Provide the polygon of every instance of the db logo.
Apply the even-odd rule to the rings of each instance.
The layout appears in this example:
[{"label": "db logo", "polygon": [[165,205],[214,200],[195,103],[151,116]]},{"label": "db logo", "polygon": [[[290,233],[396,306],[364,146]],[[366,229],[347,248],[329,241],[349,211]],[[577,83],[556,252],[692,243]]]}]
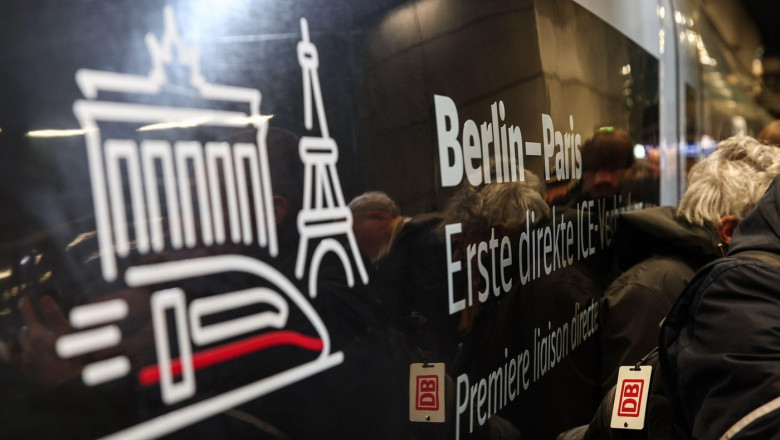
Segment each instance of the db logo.
[{"label": "db logo", "polygon": [[618,406],[617,415],[621,417],[639,417],[642,403],[642,397],[645,380],[626,379],[621,382]]},{"label": "db logo", "polygon": [[436,375],[424,375],[422,376],[417,376],[415,405],[417,410],[422,410],[437,411],[439,408],[439,377]]}]

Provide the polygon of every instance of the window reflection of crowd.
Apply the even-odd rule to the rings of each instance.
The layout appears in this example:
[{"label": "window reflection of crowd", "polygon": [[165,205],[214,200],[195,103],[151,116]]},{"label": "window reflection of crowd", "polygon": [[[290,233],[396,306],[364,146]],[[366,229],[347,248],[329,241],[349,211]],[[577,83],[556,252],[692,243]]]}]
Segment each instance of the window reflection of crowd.
[{"label": "window reflection of crowd", "polygon": [[[323,259],[318,296],[311,301],[330,332],[334,350],[346,353],[343,365],[216,416],[206,424],[177,433],[184,438],[196,431],[216,434],[263,435],[272,438],[305,438],[311,435],[384,438],[453,438],[455,423],[472,438],[555,438],[560,432],[589,422],[615,381],[615,369],[649,351],[657,340],[657,326],[685,284],[700,266],[722,254],[738,221],[755,205],[772,176],[780,170],[780,150],[743,137],[723,141],[715,152],[690,171],[688,189],[679,208],[657,207],[620,215],[613,253],[605,251],[522,285],[517,244],[524,231],[550,225],[554,205],[557,221],[575,221],[582,201],[632,194],[632,200],[657,201],[658,171],[652,162],[633,159],[634,143],[624,131],[599,131],[583,145],[583,178],[562,188],[559,181],[547,184],[528,170],[522,182],[460,187],[438,212],[407,216],[386,193],[370,191],[352,200],[353,231],[370,268],[370,284],[347,287],[337,260]],[[85,359],[64,362],[53,354],[56,337],[72,331],[64,315],[74,302],[92,302],[91,291],[72,286],[67,267],[54,267],[46,286],[58,286],[19,302],[20,334],[6,337],[0,346],[1,371],[8,378],[24,378],[11,391],[21,396],[33,387],[44,399],[74,385]],[[272,130],[268,136],[280,254],[271,260],[264,250],[251,251],[254,257],[271,263],[293,281],[298,235],[294,214],[301,210],[302,172],[294,134]],[[445,362],[447,375],[447,421],[443,424],[414,424],[408,421],[408,364],[414,362]],[[134,321],[120,347],[97,357],[126,353],[136,369],[153,361],[150,323],[138,319],[148,305],[148,290],[119,290],[99,298],[122,297],[132,303]],[[479,382],[528,349],[531,363],[518,393],[504,404],[487,405],[479,394]],[[132,401],[113,409],[90,393],[90,402],[73,406],[74,411],[104,411],[103,423],[79,428],[78,433],[102,435],[125,426],[140,403]],[[506,237],[512,245],[512,265],[494,270],[487,253],[475,248],[478,243],[501,242]],[[207,380],[232,386],[266,368],[258,358],[230,368],[228,378],[206,374]],[[587,308],[598,317],[597,331],[572,347],[573,315]],[[553,332],[567,324],[570,338],[542,363],[542,339],[549,355]],[[605,428],[595,423],[567,434],[572,439]],[[464,299],[464,307],[453,314],[448,310],[450,288],[455,299]],[[504,272],[512,287],[498,290],[494,275]],[[461,224],[448,249],[445,226]],[[73,258],[44,247],[46,258]],[[208,286],[192,285],[187,290],[208,296]],[[453,261],[462,268],[448,280],[448,266]],[[289,415],[314,414],[302,425]],[[157,256],[163,260],[187,257],[183,253]],[[773,143],[769,127],[760,140]],[[526,226],[527,212],[534,212],[532,224]],[[228,247],[230,252],[246,252],[240,246]],[[514,383],[522,382],[516,364]],[[345,412],[352,414],[348,422],[338,417]],[[124,393],[134,386],[125,384],[118,388]],[[299,362],[294,353],[285,360]]]},{"label": "window reflection of crowd", "polygon": [[[586,309],[598,300],[599,288],[579,265],[568,266],[521,287],[517,248],[521,235],[531,229],[544,227],[551,222],[552,210],[543,198],[544,182],[527,170],[524,182],[496,183],[475,187],[464,185],[448,200],[441,212],[419,215],[396,223],[401,229],[388,235],[389,218],[401,219],[390,199],[375,193],[362,194],[353,201],[356,236],[366,249],[377,248],[376,242],[365,240],[365,231],[372,226],[378,231],[372,238],[385,237],[386,255],[376,261],[371,286],[410,350],[417,352],[424,361],[445,362],[449,378],[462,380],[453,392],[460,401],[448,401],[448,405],[462,405],[473,398],[473,390],[461,383],[465,375],[474,383],[486,378],[497,366],[507,362],[507,356],[534,350],[542,330],[549,333],[551,322],[558,326],[571,321],[578,307]],[[461,432],[474,430],[476,438],[493,438],[499,432],[507,438],[542,438],[557,435],[563,418],[571,424],[588,416],[598,403],[598,338],[590,338],[581,345],[543,366],[535,366],[538,377],[498,414],[496,404],[488,415],[487,405],[472,409],[484,418],[484,425],[474,421],[474,413],[448,414],[450,425],[460,418]],[[512,264],[497,270],[487,246],[478,249],[478,243],[501,243],[506,236],[511,244]],[[448,282],[452,282],[454,299],[462,299],[464,307],[455,313],[449,314]],[[462,233],[453,235],[449,253],[445,239],[445,226],[459,223]],[[375,205],[376,215],[365,212],[367,199],[382,200],[387,206]],[[459,263],[461,269],[448,281],[448,260]],[[513,282],[506,293],[498,286],[504,276]],[[564,210],[558,213],[569,220],[573,214]],[[524,225],[531,217],[533,225]]]},{"label": "window reflection of crowd", "polygon": [[[382,194],[393,232],[383,234],[382,256],[373,260],[376,269],[371,288],[410,348],[427,361],[445,362],[453,387],[463,386],[456,380],[465,374],[472,387],[524,349],[538,349],[542,336],[571,321],[577,303],[581,309],[595,303],[598,311],[598,335],[575,348],[569,347],[556,365],[546,364],[546,376],[537,371],[531,384],[495,414],[484,413],[492,406],[476,404],[479,415],[486,416],[485,427],[473,420],[474,413],[454,414],[449,423],[461,416],[460,428],[474,426],[477,438],[555,438],[561,431],[588,423],[614,384],[618,366],[635,363],[656,344],[659,323],[679,293],[700,266],[722,255],[737,222],[753,207],[780,164],[779,153],[748,138],[733,138],[722,142],[716,152],[690,171],[689,188],[679,208],[653,206],[659,201],[657,155],[639,161],[633,158],[635,143],[625,131],[599,131],[583,147],[583,180],[568,186],[564,195],[554,184],[545,191],[544,183],[529,172],[527,182],[463,186],[447,202],[440,212],[404,218],[390,198]],[[470,283],[472,292],[490,292],[493,280],[479,276],[479,266],[488,267],[490,263],[469,257],[468,245],[509,236],[515,251],[528,209],[537,213],[533,229],[550,221],[552,205],[563,219],[575,218],[580,201],[617,196],[650,209],[621,214],[615,234],[615,247],[602,253],[607,257],[581,261],[528,284],[520,286],[517,261],[511,266],[513,285],[509,292],[490,296],[488,301],[470,301],[459,313],[448,314],[447,259],[460,262],[463,268],[453,279],[456,298],[467,298]],[[367,224],[385,217],[355,210],[355,229],[367,232]],[[448,254],[445,244],[444,225],[459,223],[463,227]],[[460,399],[474,399],[469,385],[453,392]],[[655,413],[654,429],[668,429],[667,420]],[[565,434],[579,439],[588,429],[584,426]],[[462,405],[464,401],[451,401],[447,404]]]},{"label": "window reflection of crowd", "polygon": [[[471,389],[460,389],[460,402],[456,402],[458,377],[466,374],[473,385],[506,361],[506,355],[535,349],[537,328],[541,332],[571,320],[576,304],[583,308],[597,300],[600,288],[590,277],[599,269],[575,264],[521,287],[516,253],[512,265],[501,269],[514,283],[496,296],[495,279],[482,277],[482,269],[490,266],[488,255],[468,246],[510,238],[513,254],[525,228],[542,228],[551,221],[551,208],[544,200],[546,183],[528,170],[522,182],[461,187],[438,212],[405,217],[388,196],[371,192],[352,202],[354,233],[371,266],[370,285],[347,286],[337,260],[324,258],[317,297],[311,300],[329,332],[334,351],[345,352],[345,364],[307,379],[306,386],[290,386],[211,418],[209,423],[175,433],[183,438],[196,431],[244,435],[258,432],[258,420],[272,438],[305,438],[316,432],[355,438],[369,431],[374,438],[451,438],[456,417],[478,438],[508,438],[553,436],[562,426],[580,421],[598,402],[598,341],[595,337],[542,370],[548,370],[499,413],[486,415],[486,407],[476,407],[477,421],[472,414],[456,414],[455,408],[474,397]],[[19,310],[26,326],[18,336],[20,343],[5,356],[23,377],[29,377],[44,396],[74,385],[87,359],[79,358],[63,362],[54,352],[56,337],[72,331],[64,317],[75,304],[122,297],[130,303],[132,323],[124,323],[122,343],[115,349],[96,353],[89,361],[122,354],[129,356],[134,372],[153,362],[154,346],[148,308],[150,289],[117,289],[108,293],[92,291],[91,286],[100,285],[97,259],[80,269],[94,278],[71,285],[73,272],[66,267],[55,267],[47,284],[60,289],[59,297],[44,295],[19,302]],[[238,244],[166,252],[127,262],[145,264],[223,253],[245,254],[269,263],[304,290],[306,281],[295,281],[294,269],[299,235],[295,214],[301,210],[303,173],[295,134],[271,129],[267,139],[279,249],[273,258],[262,248],[248,249]],[[408,423],[407,388],[408,363],[421,361],[445,362],[448,375],[447,423],[441,426]],[[125,401],[121,411],[95,399],[94,389],[71,394],[100,409],[81,411],[85,414],[100,413],[104,423],[81,426],[76,432],[86,437],[104,435],[127,426],[140,404],[150,417],[167,411],[159,400],[159,390],[139,389],[130,380],[109,387],[120,394],[137,393],[140,401]],[[197,374],[204,389],[237,386],[245,379],[274,371],[257,356],[223,368],[222,373],[205,370]],[[212,284],[195,281],[182,287],[193,297],[212,295],[215,289],[238,289],[250,281],[235,277]],[[462,268],[453,278],[453,296],[466,300],[471,272],[471,298],[458,313],[448,313],[448,261],[458,261]],[[47,259],[76,262],[84,259],[79,248],[91,249],[94,239],[65,253],[46,247]],[[463,231],[455,236],[448,255],[444,225],[460,223]],[[305,360],[294,352],[276,356],[287,366]],[[301,425],[288,416],[293,413],[317,414]],[[349,411],[355,420],[339,424],[336,414]],[[19,430],[46,433],[49,428],[24,426]],[[560,206],[557,213],[568,219],[576,215]],[[533,212],[533,225],[526,225],[526,212]],[[394,426],[377,433],[375,427]],[[479,423],[480,415],[487,418],[483,426]],[[54,432],[62,425],[52,423]]]}]

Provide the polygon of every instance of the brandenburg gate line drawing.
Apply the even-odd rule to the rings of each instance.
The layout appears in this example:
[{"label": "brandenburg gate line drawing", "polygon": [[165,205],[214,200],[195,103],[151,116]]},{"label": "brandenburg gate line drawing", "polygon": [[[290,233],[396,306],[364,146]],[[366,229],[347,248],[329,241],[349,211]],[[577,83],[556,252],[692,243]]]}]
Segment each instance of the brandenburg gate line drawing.
[{"label": "brandenburg gate line drawing", "polygon": [[334,139],[330,137],[321,91],[318,73],[319,60],[317,48],[310,40],[307,20],[303,17],[300,22],[302,39],[297,46],[298,61],[302,69],[304,100],[304,124],[307,130],[314,130],[312,101],[316,110],[321,136],[302,136],[299,142],[299,153],[304,165],[304,192],[303,207],[298,216],[297,221],[300,237],[295,272],[297,278],[302,280],[305,270],[309,240],[325,237],[316,246],[311,258],[309,273],[309,293],[312,298],[316,296],[317,276],[322,259],[327,252],[334,252],[340,259],[344,268],[349,286],[354,286],[354,276],[349,256],[341,243],[332,237],[346,236],[357,268],[363,283],[368,284],[368,276],[362,260],[352,228],[353,220],[351,211],[345,203],[336,166],[338,158],[338,147]]},{"label": "brandenburg gate line drawing", "polygon": [[[170,247],[177,250],[193,248],[198,245],[198,232],[204,246],[229,242],[266,247],[272,257],[278,254],[276,223],[274,215],[266,141],[269,116],[260,114],[261,92],[255,89],[209,83],[200,72],[198,46],[187,47],[182,42],[171,6],[164,9],[165,32],[162,38],[147,33],[146,42],[152,61],[152,68],[147,76],[83,69],[76,72],[76,81],[85,98],[74,102],[73,110],[85,133],[96,220],[98,242],[103,276],[106,281],[114,281],[119,276],[116,257],[127,257],[133,248],[141,255],[160,252]],[[251,129],[256,131],[255,143],[230,143],[217,140],[203,142],[191,139],[172,142],[163,138],[129,139],[104,136],[97,121],[104,123],[122,123],[137,126],[137,134],[205,126],[242,130]],[[189,68],[189,86],[200,100],[244,107],[245,111],[223,110],[206,107],[178,107],[168,104],[156,105],[97,99],[100,93],[132,95],[150,98],[159,95],[170,81],[166,69],[171,63]],[[132,224],[128,221],[121,166],[125,163]],[[226,180],[224,197],[220,185],[220,175]],[[167,231],[162,220],[165,216],[168,220]],[[160,176],[155,171],[155,166],[161,167]],[[160,195],[156,189],[159,184],[163,188]],[[161,204],[161,194],[166,198]]]}]

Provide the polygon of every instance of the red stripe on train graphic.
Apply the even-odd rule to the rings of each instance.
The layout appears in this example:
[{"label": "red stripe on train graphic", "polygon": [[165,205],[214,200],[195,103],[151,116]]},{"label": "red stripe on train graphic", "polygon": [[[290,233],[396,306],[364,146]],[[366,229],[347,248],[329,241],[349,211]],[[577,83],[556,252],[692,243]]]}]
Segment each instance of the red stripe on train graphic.
[{"label": "red stripe on train graphic", "polygon": [[[292,331],[276,331],[238,341],[232,343],[198,352],[193,354],[193,368],[197,370],[234,359],[258,351],[276,346],[289,345],[312,351],[322,351],[323,343],[321,339],[308,336]],[[144,386],[152,386],[160,381],[160,370],[159,365],[152,365],[142,369],[138,375],[139,383]],[[181,376],[182,368],[181,359],[172,359],[171,364],[171,369],[174,376]]]}]

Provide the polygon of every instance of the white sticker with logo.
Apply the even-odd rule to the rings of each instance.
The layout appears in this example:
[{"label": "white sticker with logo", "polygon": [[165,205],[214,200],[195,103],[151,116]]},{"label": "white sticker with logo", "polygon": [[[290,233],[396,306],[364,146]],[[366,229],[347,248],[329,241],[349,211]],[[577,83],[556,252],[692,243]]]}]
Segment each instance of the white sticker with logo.
[{"label": "white sticker with logo", "polygon": [[409,398],[409,420],[415,422],[445,422],[445,401],[444,397],[445,385],[445,371],[443,363],[415,363],[410,365]]},{"label": "white sticker with logo", "polygon": [[640,430],[644,428],[647,402],[650,386],[652,367],[645,365],[640,367],[622,366],[619,370],[619,374],[615,392],[615,397],[610,427],[616,429]]}]

